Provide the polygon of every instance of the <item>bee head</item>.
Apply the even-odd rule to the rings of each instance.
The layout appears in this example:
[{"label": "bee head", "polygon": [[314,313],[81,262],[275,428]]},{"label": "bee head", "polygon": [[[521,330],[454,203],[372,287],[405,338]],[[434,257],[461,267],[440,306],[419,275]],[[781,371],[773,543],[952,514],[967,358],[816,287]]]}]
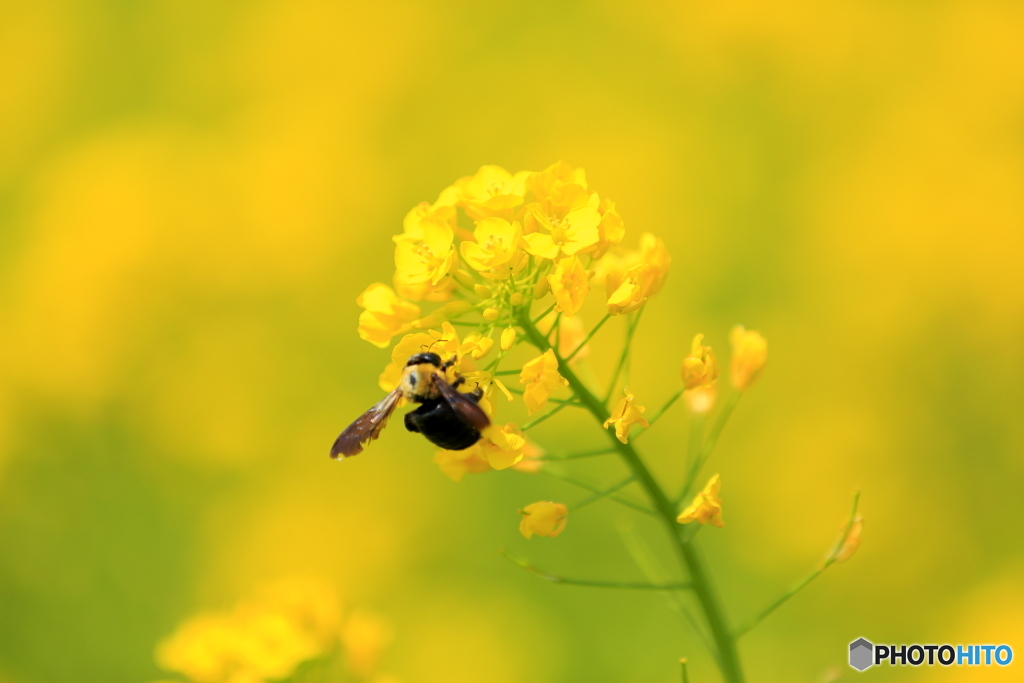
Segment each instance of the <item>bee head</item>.
[{"label": "bee head", "polygon": [[442,361],[438,354],[431,352],[425,352],[411,356],[407,362],[406,367],[427,363],[436,367],[441,367]]}]

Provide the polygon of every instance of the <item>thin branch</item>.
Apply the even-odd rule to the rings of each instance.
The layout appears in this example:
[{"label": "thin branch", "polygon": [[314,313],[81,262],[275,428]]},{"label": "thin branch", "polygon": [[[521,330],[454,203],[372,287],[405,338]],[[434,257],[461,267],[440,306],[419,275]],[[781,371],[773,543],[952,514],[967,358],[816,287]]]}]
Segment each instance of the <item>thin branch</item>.
[{"label": "thin branch", "polygon": [[743,393],[737,391],[732,394],[726,402],[718,416],[716,421],[707,436],[699,456],[692,464],[683,487],[675,500],[676,505],[686,499],[692,491],[700,470],[711,454],[724,427],[739,401]]},{"label": "thin branch", "polygon": [[855,492],[851,512],[842,534],[821,566],[807,576],[794,587],[788,591],[753,618],[735,630],[733,636],[737,639],[754,628],[764,619],[791,598],[834,563],[848,536],[852,527],[856,520],[860,492]]},{"label": "thin branch", "polygon": [[611,316],[611,314],[606,314],[595,326],[584,339],[564,360],[567,363],[572,360],[589,341]]},{"label": "thin branch", "polygon": [[562,402],[552,410],[521,427],[521,431],[526,431],[543,422],[559,412],[568,405],[573,405],[569,402]]},{"label": "thin branch", "polygon": [[587,498],[573,506],[570,506],[570,510],[575,511],[614,493],[635,481],[635,474],[630,476],[601,492],[595,494]]},{"label": "thin branch", "polygon": [[629,356],[631,348],[632,341],[643,311],[645,307],[640,309],[628,328],[625,344],[614,372],[610,380],[603,404],[607,405],[611,397],[615,392],[616,383],[621,372]]},{"label": "thin branch", "polygon": [[575,579],[549,574],[535,567],[527,561],[513,556],[503,549],[498,552],[508,560],[527,571],[545,580],[555,583],[591,587],[668,591],[685,590],[691,587],[689,583],[656,584],[635,582],[602,581]]},{"label": "thin branch", "polygon": [[571,453],[561,456],[553,455],[541,456],[536,460],[551,461],[555,461],[570,460],[600,456],[615,453],[615,449],[607,448],[600,449],[575,453]]},{"label": "thin branch", "polygon": [[555,307],[558,303],[554,303],[537,317],[532,320],[532,322],[534,325],[539,322],[551,312]]},{"label": "thin branch", "polygon": [[635,441],[648,431],[683,394],[683,390],[679,390],[671,397],[649,421],[648,427],[639,432],[635,437],[631,437],[633,441]]},{"label": "thin branch", "polygon": [[[543,473],[584,489],[593,493],[601,493],[602,490],[594,486],[554,471],[546,467],[539,471]],[[609,496],[609,499],[629,508],[642,513],[653,516],[658,516],[654,511],[644,506],[616,496]]]}]

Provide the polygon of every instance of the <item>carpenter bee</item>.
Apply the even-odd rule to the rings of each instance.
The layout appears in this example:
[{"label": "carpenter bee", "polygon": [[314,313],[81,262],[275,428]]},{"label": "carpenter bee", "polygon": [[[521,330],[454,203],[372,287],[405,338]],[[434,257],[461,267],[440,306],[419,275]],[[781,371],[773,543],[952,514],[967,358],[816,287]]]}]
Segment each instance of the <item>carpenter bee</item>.
[{"label": "carpenter bee", "polygon": [[458,392],[458,387],[466,381],[460,375],[452,384],[446,380],[446,370],[457,362],[454,356],[443,364],[439,355],[431,351],[412,355],[405,365],[399,386],[357,419],[339,435],[331,450],[331,458],[348,457],[360,453],[366,444],[377,438],[402,398],[421,405],[405,415],[405,425],[408,431],[421,433],[433,444],[448,450],[463,450],[475,444],[481,437],[481,432],[490,424],[490,420],[478,404],[484,392],[478,387],[471,393]]}]

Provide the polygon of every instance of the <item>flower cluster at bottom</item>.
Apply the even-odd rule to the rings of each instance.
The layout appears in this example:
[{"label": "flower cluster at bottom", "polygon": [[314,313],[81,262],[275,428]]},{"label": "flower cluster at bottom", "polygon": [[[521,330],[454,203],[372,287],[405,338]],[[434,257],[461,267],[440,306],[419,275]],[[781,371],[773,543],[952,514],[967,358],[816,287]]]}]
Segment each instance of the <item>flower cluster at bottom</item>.
[{"label": "flower cluster at bottom", "polygon": [[156,659],[163,669],[179,673],[194,683],[263,683],[290,680],[305,668],[316,665],[331,670],[339,659],[344,661],[344,675],[348,680],[396,683],[394,678],[378,674],[379,658],[391,639],[391,630],[387,621],[375,613],[357,610],[344,612],[335,592],[328,584],[307,578],[292,577],[265,586],[253,596],[236,604],[231,610],[201,614],[187,620],[157,646]]}]

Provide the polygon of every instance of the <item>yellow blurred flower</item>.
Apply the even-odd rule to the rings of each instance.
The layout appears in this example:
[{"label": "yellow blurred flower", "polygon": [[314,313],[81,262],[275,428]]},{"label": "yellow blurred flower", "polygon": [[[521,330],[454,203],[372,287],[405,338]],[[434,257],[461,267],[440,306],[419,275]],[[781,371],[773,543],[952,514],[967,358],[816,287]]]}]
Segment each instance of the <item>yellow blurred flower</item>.
[{"label": "yellow blurred flower", "polygon": [[523,397],[529,414],[533,414],[544,407],[553,391],[560,387],[567,386],[568,382],[558,373],[558,361],[552,349],[548,349],[544,353],[525,364],[520,374],[520,383],[525,386]]},{"label": "yellow blurred flower", "polygon": [[604,423],[605,430],[614,425],[616,436],[621,443],[628,443],[628,437],[631,426],[637,424],[643,427],[648,427],[649,423],[643,416],[645,408],[636,404],[634,394],[625,388],[624,395],[619,401],[611,415]]},{"label": "yellow blurred flower", "polygon": [[462,178],[455,182],[454,187],[457,191],[458,203],[472,220],[480,220],[494,216],[511,218],[516,208],[522,204],[526,191],[526,182],[531,173],[526,171],[519,172],[513,175],[501,167],[490,165],[480,167],[476,174]]},{"label": "yellow blurred flower", "polygon": [[574,169],[567,163],[560,161],[543,171],[530,174],[526,182],[527,189],[533,193],[533,197],[546,215],[560,218],[575,210],[591,204],[593,193],[588,190],[584,169]]},{"label": "yellow blurred flower", "polygon": [[711,385],[718,379],[719,371],[716,358],[711,347],[702,345],[704,334],[697,334],[692,341],[690,354],[684,358],[682,365],[682,374],[684,385],[687,390]]},{"label": "yellow blurred flower", "polygon": [[532,255],[552,260],[565,256],[574,255],[595,245],[600,239],[599,226],[601,222],[601,216],[596,206],[586,206],[570,212],[563,218],[551,217],[544,213],[539,204],[534,203],[528,206],[524,220],[532,229],[528,229],[522,239],[526,244],[525,250]]},{"label": "yellow blurred flower", "polygon": [[[854,554],[861,544],[861,537],[863,526],[862,516],[856,514],[839,548],[833,556],[833,562],[842,562],[848,559]],[[846,530],[844,525],[844,532]]]},{"label": "yellow blurred flower", "polygon": [[358,325],[359,337],[381,348],[387,347],[392,337],[408,331],[412,327],[410,323],[420,316],[420,307],[401,298],[389,287],[381,283],[375,283],[368,286],[357,298],[356,303],[365,310],[360,313]]},{"label": "yellow blurred flower", "polygon": [[578,257],[571,256],[559,260],[552,274],[547,277],[556,301],[556,310],[567,316],[573,316],[578,313],[589,291],[589,275]]},{"label": "yellow blurred flower", "polygon": [[481,336],[478,334],[470,334],[459,347],[459,355],[468,356],[476,360],[486,357],[490,352],[494,345],[494,340],[489,337]]},{"label": "yellow blurred flower", "polygon": [[[412,219],[407,216],[404,234],[393,237],[396,243],[395,256],[396,272],[394,282],[399,293],[408,298],[419,300],[440,293],[447,295],[455,283],[449,275],[457,266],[458,261],[454,243],[454,233],[451,220],[430,214],[430,218],[421,214]],[[452,207],[440,207],[439,211],[454,213]]]},{"label": "yellow blurred flower", "polygon": [[696,521],[702,524],[711,524],[720,528],[724,526],[722,518],[722,502],[718,495],[720,488],[720,476],[716,474],[710,478],[703,490],[697,494],[690,505],[679,514],[677,522],[684,524]]},{"label": "yellow blurred flower", "polygon": [[646,296],[652,296],[660,292],[669,271],[671,263],[671,257],[662,240],[650,233],[646,232],[641,234],[638,248],[640,253],[641,261],[653,267],[655,272],[655,277]]},{"label": "yellow blurred flower", "polygon": [[435,451],[434,462],[444,474],[454,481],[459,483],[467,473],[481,473],[491,471],[492,468],[483,453],[479,442],[468,448],[460,451],[442,450]]},{"label": "yellow blurred flower", "polygon": [[498,470],[506,469],[518,463],[523,457],[523,448],[526,442],[525,437],[515,424],[498,425],[493,423],[482,432],[481,444],[482,454],[493,469]]},{"label": "yellow blurred flower", "polygon": [[545,461],[539,459],[546,453],[543,449],[533,442],[527,439],[522,449],[523,457],[520,461],[513,465],[512,469],[522,472],[533,474],[538,472],[543,468]]},{"label": "yellow blurred flower", "polygon": [[475,242],[466,241],[461,244],[462,254],[468,264],[477,271],[497,273],[504,269],[503,277],[507,277],[508,269],[515,266],[514,258],[518,250],[522,231],[519,221],[509,222],[501,218],[491,217],[479,221],[474,232]]},{"label": "yellow blurred flower", "polygon": [[766,363],[767,355],[767,343],[765,339],[759,332],[746,330],[742,325],[737,325],[731,330],[730,337],[732,348],[731,371],[731,382],[736,389],[742,391],[753,385],[760,375]]},{"label": "yellow blurred flower", "polygon": [[[613,315],[618,315],[633,312],[643,306],[647,301],[654,283],[658,276],[656,269],[648,264],[638,264],[625,271],[621,280],[614,290],[610,292],[607,302],[608,312]],[[610,276],[608,282],[613,282]]]},{"label": "yellow blurred flower", "polygon": [[459,317],[473,308],[472,303],[465,301],[459,300],[449,302],[438,308],[426,316],[415,320],[410,323],[411,327],[420,329],[439,326],[449,319]]},{"label": "yellow blurred flower", "polygon": [[514,346],[517,335],[515,328],[511,327],[507,327],[502,333],[500,339],[500,348],[504,351],[508,351]]},{"label": "yellow blurred flower", "polygon": [[269,590],[260,598],[240,603],[229,612],[200,615],[184,622],[173,634],[158,645],[156,659],[162,668],[180,673],[196,683],[259,683],[287,678],[304,662],[330,653],[337,641],[340,613],[337,597],[329,586],[303,579],[285,581]]},{"label": "yellow blurred flower", "polygon": [[520,523],[520,533],[529,540],[533,535],[555,537],[563,531],[566,525],[568,510],[564,504],[549,502],[535,502],[518,511],[522,516]]},{"label": "yellow blurred flower", "polygon": [[625,234],[624,222],[615,208],[614,202],[606,198],[602,198],[598,207],[601,218],[598,228],[599,236],[598,241],[589,252],[594,259],[600,259],[606,254],[609,248],[620,244]]},{"label": "yellow blurred flower", "polygon": [[604,278],[608,301],[608,312],[614,315],[632,312],[643,306],[650,297],[658,293],[663,286],[671,262],[671,258],[660,239],[649,233],[642,233],[637,251],[628,253],[624,256],[613,254],[606,256],[598,266],[598,275]]},{"label": "yellow blurred flower", "polygon": [[341,630],[340,637],[345,654],[346,667],[356,678],[367,679],[375,673],[381,654],[392,641],[393,631],[389,622],[380,615],[372,612],[357,610],[349,614]]},{"label": "yellow blurred flower", "polygon": [[697,415],[703,415],[709,412],[714,406],[717,396],[717,383],[706,386],[699,386],[693,389],[685,390],[683,396],[688,411]]}]

